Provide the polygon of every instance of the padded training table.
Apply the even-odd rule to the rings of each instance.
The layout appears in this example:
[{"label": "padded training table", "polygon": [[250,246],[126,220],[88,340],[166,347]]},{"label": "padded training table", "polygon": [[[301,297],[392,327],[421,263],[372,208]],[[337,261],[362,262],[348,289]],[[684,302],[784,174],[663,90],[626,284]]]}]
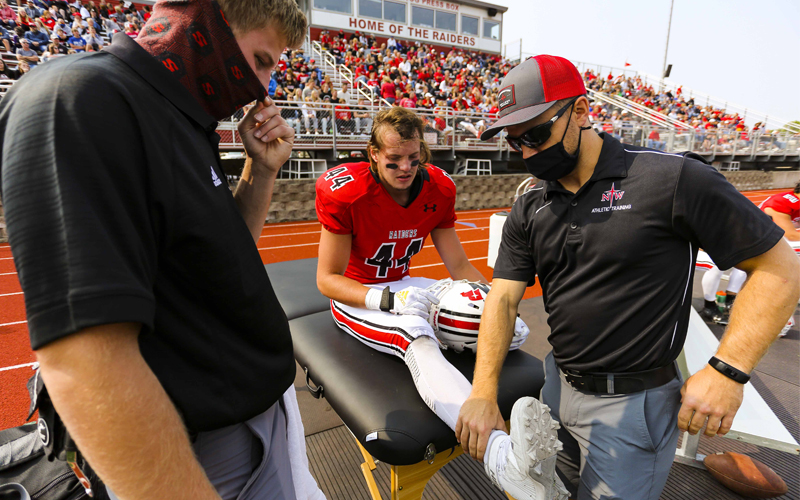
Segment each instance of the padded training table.
[{"label": "padded training table", "polygon": [[[316,289],[316,258],[268,264],[266,270],[289,321],[295,357],[306,373],[309,388],[316,397],[325,397],[355,438],[365,460],[361,468],[373,499],[381,499],[372,473],[377,459],[391,465],[391,483],[392,499],[420,499],[427,482],[439,469],[462,453],[454,434],[425,404],[419,395],[406,365],[397,357],[378,352],[363,344],[340,329],[332,319],[329,300]],[[544,381],[543,362],[520,350],[509,353],[504,364],[499,386],[498,401],[502,415],[508,421],[514,401],[525,396],[538,397]],[[443,356],[471,381],[476,356],[469,352],[458,354],[448,349]]]}]

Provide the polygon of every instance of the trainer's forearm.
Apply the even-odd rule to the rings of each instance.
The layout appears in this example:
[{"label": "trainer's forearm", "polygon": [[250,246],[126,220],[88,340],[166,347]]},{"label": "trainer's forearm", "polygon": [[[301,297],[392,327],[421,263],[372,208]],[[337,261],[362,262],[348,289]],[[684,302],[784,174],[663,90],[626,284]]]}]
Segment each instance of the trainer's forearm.
[{"label": "trainer's forearm", "polygon": [[506,296],[494,294],[490,292],[486,300],[479,331],[477,355],[473,380],[473,387],[471,395],[492,400],[496,400],[501,369],[512,340],[517,311],[517,305],[511,303]]},{"label": "trainer's forearm", "polygon": [[42,375],[55,406],[81,451],[98,474],[121,500],[183,499],[220,500],[195,457],[181,419],[165,391],[140,354],[137,341],[138,325],[105,325],[88,329],[49,345],[37,352],[41,365]]},{"label": "trainer's forearm", "polygon": [[239,210],[247,225],[257,245],[266,220],[274,188],[277,173],[254,167],[252,159],[248,157],[245,162],[242,174],[234,194],[234,198]]},{"label": "trainer's forearm", "polygon": [[790,248],[782,242],[787,249],[783,254],[781,260],[765,268],[756,268],[751,272],[745,285],[739,294],[732,310],[729,324],[715,356],[747,373],[751,372],[756,366],[796,308],[800,294],[800,265]]}]

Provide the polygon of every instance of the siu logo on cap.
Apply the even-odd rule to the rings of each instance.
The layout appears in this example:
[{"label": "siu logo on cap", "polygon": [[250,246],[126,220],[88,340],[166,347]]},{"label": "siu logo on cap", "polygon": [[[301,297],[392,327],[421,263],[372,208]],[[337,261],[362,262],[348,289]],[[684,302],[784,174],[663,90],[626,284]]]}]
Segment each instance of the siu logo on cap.
[{"label": "siu logo on cap", "polygon": [[503,88],[500,92],[498,96],[499,108],[501,111],[507,107],[516,104],[514,88],[514,84],[510,85],[510,86]]}]

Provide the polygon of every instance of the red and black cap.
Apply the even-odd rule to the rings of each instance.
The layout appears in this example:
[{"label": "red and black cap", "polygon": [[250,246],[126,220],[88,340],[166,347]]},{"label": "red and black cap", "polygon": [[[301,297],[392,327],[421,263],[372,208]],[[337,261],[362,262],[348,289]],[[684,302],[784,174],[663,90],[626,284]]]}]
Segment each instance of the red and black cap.
[{"label": "red and black cap", "polygon": [[481,134],[481,140],[488,140],[506,127],[526,122],[545,112],[559,100],[586,94],[584,83],[576,67],[568,60],[559,56],[539,55],[530,58],[518,65],[507,74],[502,83],[498,97],[499,119]]}]

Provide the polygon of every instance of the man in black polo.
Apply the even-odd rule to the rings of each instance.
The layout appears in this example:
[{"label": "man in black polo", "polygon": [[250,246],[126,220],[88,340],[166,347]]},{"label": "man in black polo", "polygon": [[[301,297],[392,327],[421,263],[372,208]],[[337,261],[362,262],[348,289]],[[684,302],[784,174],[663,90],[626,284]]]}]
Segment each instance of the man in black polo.
[{"label": "man in black polo", "polygon": [[[518,306],[526,287],[539,277],[551,332],[549,340],[554,349],[545,360],[546,381],[541,396],[562,425],[558,438],[565,444],[557,463],[574,498],[659,499],[674,456],[679,428],[695,434],[707,423],[705,435],[727,434],[742,400],[743,384],[794,309],[800,292],[797,276],[800,266],[776,226],[714,170],[695,155],[676,155],[625,145],[607,134],[597,134],[588,125],[589,104],[580,75],[567,59],[539,55],[522,63],[505,77],[499,96],[500,119],[481,136],[485,140],[507,127],[509,145],[521,152],[528,170],[542,181],[517,200],[506,223],[480,332],[473,390],[459,417],[462,446],[474,456],[482,456],[488,431],[500,415],[496,404],[497,381]],[[748,272],[749,279],[735,305],[728,330],[710,364],[683,383],[674,365],[683,345],[689,321],[692,279],[697,250],[701,247],[725,268],[735,266]]]},{"label": "man in black polo", "polygon": [[[282,51],[303,41],[306,19],[293,0],[195,0],[191,2],[159,2],[137,41],[119,33],[107,50],[52,61],[8,92],[0,105],[0,138],[3,147],[1,192],[5,206],[10,243],[25,297],[30,338],[54,405],[84,455],[114,494],[123,499],[295,499],[294,475],[303,471],[289,469],[286,417],[280,398],[294,380],[295,367],[288,325],[255,245],[264,225],[276,174],[291,152],[294,134],[263,90]],[[234,196],[230,192],[219,160],[217,123],[244,104],[259,99],[238,126],[248,158]]]}]

